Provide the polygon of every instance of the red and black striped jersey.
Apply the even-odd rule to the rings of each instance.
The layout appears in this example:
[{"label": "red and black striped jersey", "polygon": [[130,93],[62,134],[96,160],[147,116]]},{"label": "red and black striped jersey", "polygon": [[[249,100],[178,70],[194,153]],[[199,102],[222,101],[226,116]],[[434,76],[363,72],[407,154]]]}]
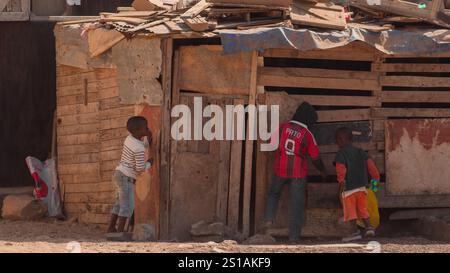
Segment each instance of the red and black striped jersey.
[{"label": "red and black striped jersey", "polygon": [[314,160],[318,158],[319,154],[318,146],[312,133],[310,132],[305,124],[295,121],[289,121],[281,125],[279,129],[279,146],[276,152],[276,158],[274,166],[275,174],[280,177],[291,178],[304,178],[307,176],[308,166],[307,154]]}]

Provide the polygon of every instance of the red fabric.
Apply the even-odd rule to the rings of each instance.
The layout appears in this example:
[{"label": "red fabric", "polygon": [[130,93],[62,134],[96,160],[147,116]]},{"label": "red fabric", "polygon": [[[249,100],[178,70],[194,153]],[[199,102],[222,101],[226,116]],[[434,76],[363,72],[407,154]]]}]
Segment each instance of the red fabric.
[{"label": "red fabric", "polygon": [[304,178],[307,176],[308,166],[308,161],[305,156],[308,155],[314,160],[318,158],[319,154],[319,150],[313,135],[304,125],[291,121],[281,125],[279,131],[279,146],[276,152],[276,158],[274,166],[275,174],[280,177],[289,178]]},{"label": "red fabric", "polygon": [[48,192],[48,188],[46,184],[39,176],[37,172],[31,173],[36,185],[36,187],[34,188],[34,192],[37,199],[45,198],[47,196]]},{"label": "red fabric", "polygon": [[347,170],[345,165],[341,163],[337,162],[336,163],[336,168],[337,180],[339,183],[343,183],[344,182]]},{"label": "red fabric", "polygon": [[373,159],[369,158],[367,161],[367,165],[368,171],[372,179],[374,179],[378,181],[380,180],[380,175],[378,170]]},{"label": "red fabric", "polygon": [[366,192],[362,191],[358,191],[344,198],[343,204],[344,210],[344,219],[345,221],[349,221],[359,219],[365,219],[369,218],[369,216],[367,208],[367,196]]}]

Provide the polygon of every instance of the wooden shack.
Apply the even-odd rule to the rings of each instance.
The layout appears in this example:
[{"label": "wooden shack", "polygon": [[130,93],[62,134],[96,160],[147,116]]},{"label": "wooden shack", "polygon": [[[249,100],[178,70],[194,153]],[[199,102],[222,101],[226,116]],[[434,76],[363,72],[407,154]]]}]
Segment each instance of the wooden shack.
[{"label": "wooden shack", "polygon": [[[159,238],[189,240],[190,226],[200,220],[221,222],[247,236],[254,234],[263,217],[267,192],[272,176],[273,153],[259,151],[260,141],[176,141],[171,138],[171,108],[178,104],[192,105],[194,97],[202,97],[204,104],[228,105],[233,104],[280,105],[280,121],[288,121],[301,101],[308,101],[318,109],[319,123],[314,129],[328,173],[334,174],[333,162],[337,147],[334,143],[334,130],[343,125],[353,129],[356,145],[367,151],[382,172],[382,187],[377,194],[381,208],[409,208],[450,207],[449,168],[450,148],[450,52],[425,55],[387,55],[363,42],[354,42],[330,49],[305,51],[273,48],[259,51],[225,54],[218,38],[203,38],[198,34],[175,35],[158,37],[139,35],[133,39],[120,41],[110,50],[96,58],[89,58],[87,43],[78,38],[82,29],[59,26],[55,27],[57,59],[57,126],[58,168],[66,212],[84,222],[103,225],[107,223],[114,194],[111,176],[119,160],[123,141],[127,134],[125,122],[132,115],[145,115],[155,136],[154,145],[149,152],[157,161],[150,173],[142,175],[137,181],[135,220],[139,223],[150,223],[156,226]],[[312,170],[307,189],[306,236],[340,236],[343,227],[337,224],[341,214],[335,177],[330,176],[330,181],[321,181],[316,171]],[[276,224],[278,234],[285,235],[287,224],[287,197],[284,193]]]}]

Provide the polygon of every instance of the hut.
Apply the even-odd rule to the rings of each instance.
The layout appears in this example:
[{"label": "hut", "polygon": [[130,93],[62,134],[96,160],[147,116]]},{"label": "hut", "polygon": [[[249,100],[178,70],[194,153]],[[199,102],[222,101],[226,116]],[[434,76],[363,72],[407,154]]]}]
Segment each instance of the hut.
[{"label": "hut", "polygon": [[[87,223],[106,224],[114,195],[111,176],[120,158],[123,139],[128,135],[124,124],[130,116],[141,115],[147,118],[154,135],[154,144],[148,152],[156,162],[150,173],[143,174],[137,180],[135,219],[136,223],[150,223],[156,227],[158,238],[188,240],[191,225],[202,220],[209,222],[222,222],[232,230],[248,236],[254,234],[263,217],[266,196],[272,174],[273,154],[259,150],[262,140],[201,140],[175,141],[171,135],[172,118],[170,109],[179,104],[193,106],[195,97],[201,97],[203,105],[279,105],[281,122],[288,120],[301,101],[308,101],[318,109],[319,121],[314,130],[331,182],[334,172],[333,162],[337,147],[334,143],[334,131],[341,126],[350,127],[354,131],[356,145],[367,151],[377,164],[382,174],[382,185],[377,197],[381,208],[450,208],[450,172],[446,166],[449,159],[450,113],[450,44],[445,41],[448,29],[370,29],[363,26],[326,31],[309,28],[294,29],[283,25],[268,25],[258,28],[244,25],[239,29],[219,28],[215,30],[194,31],[185,23],[172,19],[183,13],[172,10],[166,16],[146,13],[152,20],[111,19],[110,14],[97,19],[103,26],[83,26],[84,21],[60,24],[55,27],[56,46],[57,148],[58,170],[65,208],[69,216],[74,216]],[[307,206],[305,236],[340,236],[344,227],[337,224],[341,215],[337,184],[321,180],[315,171],[311,170],[307,191]],[[285,235],[287,224],[287,198],[283,198],[274,234]],[[116,29],[104,28],[108,23]]]}]

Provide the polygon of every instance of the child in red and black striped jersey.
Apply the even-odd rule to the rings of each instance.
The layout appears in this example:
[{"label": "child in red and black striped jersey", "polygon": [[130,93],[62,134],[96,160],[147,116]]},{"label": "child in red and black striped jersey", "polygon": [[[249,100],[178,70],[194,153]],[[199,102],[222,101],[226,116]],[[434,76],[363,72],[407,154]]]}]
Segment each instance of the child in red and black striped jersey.
[{"label": "child in red and black striped jersey", "polygon": [[290,216],[289,239],[293,244],[300,240],[301,228],[303,224],[305,196],[306,178],[308,174],[308,157],[311,157],[313,163],[319,171],[321,171],[323,177],[327,176],[323,163],[319,156],[319,150],[317,144],[313,135],[309,129],[316,122],[318,117],[314,108],[309,103],[305,102],[298,107],[291,121],[282,124],[279,129],[278,133],[279,141],[274,167],[275,172],[270,190],[268,195],[265,219],[265,229],[269,229],[275,218],[279,200],[282,189],[286,184],[289,188],[290,196]]}]

